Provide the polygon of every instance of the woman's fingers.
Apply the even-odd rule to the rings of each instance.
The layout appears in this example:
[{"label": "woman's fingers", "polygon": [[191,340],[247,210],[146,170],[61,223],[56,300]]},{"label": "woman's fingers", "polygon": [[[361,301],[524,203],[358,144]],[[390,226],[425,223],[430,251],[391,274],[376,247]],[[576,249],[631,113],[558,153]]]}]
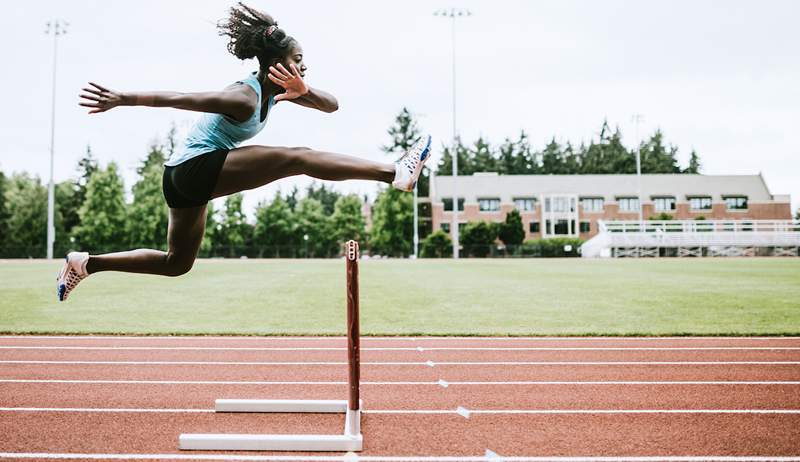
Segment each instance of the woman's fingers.
[{"label": "woman's fingers", "polygon": [[82,92],[83,91],[94,94],[94,95],[101,96],[102,94],[103,93],[94,89],[88,88],[82,88]]},{"label": "woman's fingers", "polygon": [[268,78],[273,82],[283,88],[286,88],[286,84],[287,85],[285,81],[280,79],[274,75],[272,74],[268,74]]},{"label": "woman's fingers", "polygon": [[82,93],[79,97],[87,100],[96,101],[98,102],[102,100],[101,99],[95,96],[83,94]]},{"label": "woman's fingers", "polygon": [[[287,80],[291,77],[274,66],[271,66],[269,69],[271,74],[276,76],[277,77],[282,80]],[[280,64],[278,65],[282,67]]]},{"label": "woman's fingers", "polygon": [[290,63],[290,68],[292,72],[293,75],[298,78],[302,78],[299,71],[297,67],[294,63]]},{"label": "woman's fingers", "polygon": [[95,87],[101,91],[104,92],[109,92],[112,91],[100,85],[93,82],[89,82],[89,84]]}]

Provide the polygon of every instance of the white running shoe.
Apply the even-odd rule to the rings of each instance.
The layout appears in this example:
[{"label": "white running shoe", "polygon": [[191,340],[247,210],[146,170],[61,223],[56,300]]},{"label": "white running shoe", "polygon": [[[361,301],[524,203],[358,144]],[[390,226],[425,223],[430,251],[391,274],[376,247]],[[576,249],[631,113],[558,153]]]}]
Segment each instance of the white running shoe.
[{"label": "white running shoe", "polygon": [[57,294],[59,301],[65,301],[70,292],[76,287],[78,283],[89,275],[86,268],[89,258],[88,252],[69,252],[65,258],[65,262],[57,277]]},{"label": "white running shoe", "polygon": [[400,190],[408,192],[412,191],[421,173],[423,165],[429,157],[431,142],[431,136],[424,136],[417,142],[399,159],[395,163],[396,174],[392,186]]}]

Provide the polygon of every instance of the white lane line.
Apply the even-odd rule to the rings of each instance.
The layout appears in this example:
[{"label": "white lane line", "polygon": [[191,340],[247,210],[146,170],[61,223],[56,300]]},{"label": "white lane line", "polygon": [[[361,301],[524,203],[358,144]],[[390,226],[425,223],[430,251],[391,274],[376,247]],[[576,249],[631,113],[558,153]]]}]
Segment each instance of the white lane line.
[{"label": "white lane line", "polygon": [[[474,386],[491,385],[800,385],[800,381],[448,381],[440,380],[435,382],[429,381],[360,381],[361,386],[398,386],[402,385],[417,386],[421,385],[446,387],[456,385]],[[66,379],[0,379],[0,383],[43,383],[66,384],[130,384],[153,385],[346,385],[347,381],[189,381],[167,380],[88,380]]]},{"label": "white lane line", "polygon": [[[263,456],[255,455],[199,454],[178,454],[174,453],[154,454],[92,453],[42,453],[0,452],[0,458],[33,459],[134,460],[199,460],[285,462],[305,461],[316,462],[346,462],[354,460],[368,462],[492,462],[497,460],[485,456],[358,456],[354,459],[351,455],[333,456],[304,456],[282,455]],[[589,456],[585,457],[543,456],[503,456],[501,460],[509,462],[747,462],[799,462],[800,457],[790,456],[670,456]]]},{"label": "white lane line", "polygon": [[[755,347],[731,347],[726,347],[423,347],[367,347],[360,350],[365,351],[673,351],[738,350],[800,350],[800,347],[773,346]],[[162,347],[126,346],[38,346],[0,345],[0,349],[25,350],[140,350],[205,351],[345,351],[347,347]]]},{"label": "white lane line", "polygon": [[[800,340],[799,336],[654,336],[647,337],[631,336],[566,336],[562,337],[546,336],[437,336],[410,337],[406,336],[372,336],[362,335],[361,341],[384,340],[405,340],[409,341],[426,340],[457,341],[466,340],[473,341],[496,340],[517,341],[521,340],[530,341],[556,341],[565,340],[594,341],[599,340],[605,341],[684,340],[717,340],[721,341],[730,340]],[[67,339],[90,340],[98,339],[131,340],[246,340],[262,341],[290,340],[294,341],[317,340],[321,341],[338,340],[344,341],[347,337],[341,336],[273,336],[241,335],[222,336],[184,335],[158,336],[99,335],[37,335],[0,335],[0,339],[4,338],[13,339]]]},{"label": "white lane line", "polygon": [[[789,414],[800,415],[800,409],[529,409],[525,410],[503,409],[470,409],[460,406],[456,409],[423,409],[419,410],[405,409],[361,410],[365,414],[387,415],[404,414],[445,415],[460,415],[468,419],[473,414],[496,415],[539,415],[562,414],[566,415],[575,414]],[[185,409],[169,408],[65,408],[39,407],[0,407],[0,412],[14,412],[27,413],[42,412],[65,413],[215,413],[215,409],[203,409],[189,408]]]},{"label": "white lane line", "polygon": [[[474,362],[434,362],[430,360],[426,362],[361,362],[360,365],[413,366],[426,366],[431,367],[445,365],[470,366],[489,366],[493,365],[508,366],[520,365],[531,366],[568,366],[577,365],[600,366],[647,365],[800,365],[800,361],[496,361]],[[262,366],[311,365],[338,366],[347,365],[347,362],[323,361],[267,362],[233,361],[92,361],[70,360],[0,360],[0,364],[73,365],[201,365],[231,365]]]}]

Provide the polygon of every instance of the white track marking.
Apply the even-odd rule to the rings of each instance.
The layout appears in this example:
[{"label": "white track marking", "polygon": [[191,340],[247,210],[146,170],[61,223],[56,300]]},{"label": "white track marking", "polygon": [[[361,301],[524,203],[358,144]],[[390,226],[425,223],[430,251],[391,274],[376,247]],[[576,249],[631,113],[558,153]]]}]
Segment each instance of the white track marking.
[{"label": "white track marking", "polygon": [[[494,365],[507,366],[521,365],[530,366],[566,366],[579,365],[602,366],[645,365],[800,365],[800,361],[515,361],[459,362],[455,361],[447,362],[362,362],[361,365],[392,366],[425,366],[430,367],[447,365],[468,366],[490,366]],[[78,365],[220,365],[266,366],[279,365],[306,365],[343,366],[349,363],[332,361],[260,362],[238,361],[102,361],[58,360],[0,360],[1,364]]]},{"label": "white track marking", "polygon": [[[457,341],[466,340],[472,341],[499,340],[516,341],[523,340],[528,341],[537,340],[548,341],[571,340],[628,340],[632,341],[655,340],[798,340],[800,337],[794,336],[696,336],[660,336],[652,337],[624,336],[607,336],[603,337],[591,336],[567,336],[563,337],[545,336],[541,337],[533,336],[490,336],[486,337],[478,336],[428,336],[424,337],[382,336],[375,337],[366,335],[361,337],[361,341],[408,340],[406,341],[427,340]],[[345,336],[268,336],[246,335],[215,336],[189,335],[155,336],[101,335],[0,335],[0,338],[17,339],[77,339],[84,340],[103,339],[126,340],[146,340],[150,339],[167,340],[184,340],[188,339],[197,340],[294,340],[298,341],[311,340],[346,340]]]},{"label": "white track marking", "polygon": [[[361,351],[693,351],[716,350],[800,350],[800,347],[773,346],[755,347],[745,347],[740,347],[424,347],[371,347],[361,348]],[[40,346],[0,345],[0,349],[25,350],[145,350],[220,351],[346,351],[347,347],[148,347],[140,346],[136,347],[108,346]]]},{"label": "white track marking", "polygon": [[[800,381],[455,381],[447,382],[440,380],[435,382],[425,381],[361,381],[360,386],[440,386],[444,387],[456,385],[477,386],[496,385],[800,385]],[[347,381],[203,381],[153,380],[94,380],[60,379],[0,379],[0,383],[47,383],[70,384],[126,384],[149,385],[289,385],[346,385]]]},{"label": "white track marking", "polygon": [[[307,456],[277,455],[269,456],[213,454],[179,454],[175,453],[155,454],[89,453],[28,453],[0,452],[0,458],[25,459],[72,459],[95,460],[101,459],[114,460],[199,460],[285,462],[307,461],[314,462],[350,462],[354,460],[366,462],[492,462],[496,460],[485,456],[358,456],[354,458],[348,455],[336,456]],[[800,457],[788,456],[665,456],[636,456],[632,457],[618,456],[605,457],[597,456],[587,457],[503,456],[502,460],[508,462],[747,462],[800,462]]]},{"label": "white track marking", "polygon": [[[408,414],[437,415],[459,415],[468,419],[473,414],[496,415],[543,415],[560,414],[564,415],[579,414],[739,414],[787,414],[796,415],[800,414],[800,409],[529,409],[525,410],[503,409],[494,409],[484,410],[468,409],[460,406],[456,409],[425,409],[421,410],[405,409],[395,409],[361,410],[365,414],[385,415]],[[215,409],[203,409],[189,408],[185,409],[167,408],[65,408],[39,407],[0,407],[0,412],[9,412],[30,413],[41,412],[64,413],[215,413]]]}]

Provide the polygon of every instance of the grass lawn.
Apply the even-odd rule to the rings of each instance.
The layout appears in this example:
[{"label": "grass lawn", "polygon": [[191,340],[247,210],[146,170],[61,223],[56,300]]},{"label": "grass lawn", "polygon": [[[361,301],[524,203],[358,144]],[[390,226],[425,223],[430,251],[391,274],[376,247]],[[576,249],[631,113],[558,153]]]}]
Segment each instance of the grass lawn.
[{"label": "grass lawn", "polygon": [[[360,263],[362,334],[421,335],[761,335],[800,334],[800,259],[726,259],[640,259],[591,260],[573,259],[368,260]],[[198,260],[189,274],[175,278],[119,273],[99,273],[82,282],[65,303],[56,302],[55,275],[62,261],[5,260],[0,268],[0,333],[221,334],[297,334],[342,335],[345,330],[345,273],[343,260]]]}]

